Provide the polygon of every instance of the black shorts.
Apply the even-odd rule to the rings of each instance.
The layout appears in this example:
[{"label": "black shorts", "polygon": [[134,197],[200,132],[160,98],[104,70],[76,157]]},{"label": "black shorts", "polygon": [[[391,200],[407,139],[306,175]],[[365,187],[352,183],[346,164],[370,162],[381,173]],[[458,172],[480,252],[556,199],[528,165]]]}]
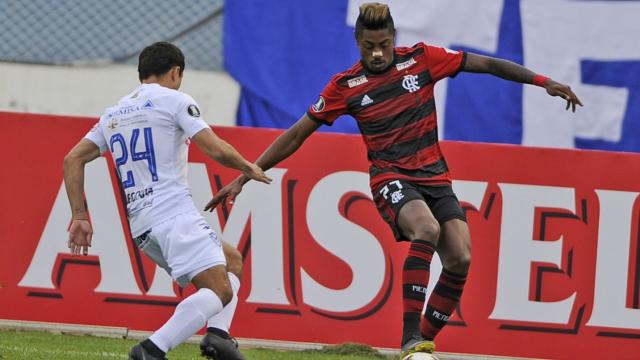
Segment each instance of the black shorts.
[{"label": "black shorts", "polygon": [[397,217],[402,207],[411,200],[419,199],[425,201],[438,223],[442,225],[447,221],[454,219],[459,219],[466,222],[466,217],[460,204],[450,185],[436,185],[432,186],[418,185],[408,181],[402,180],[393,180],[381,186],[372,194],[378,211],[391,228],[397,241],[409,241],[401,232],[397,224]]}]

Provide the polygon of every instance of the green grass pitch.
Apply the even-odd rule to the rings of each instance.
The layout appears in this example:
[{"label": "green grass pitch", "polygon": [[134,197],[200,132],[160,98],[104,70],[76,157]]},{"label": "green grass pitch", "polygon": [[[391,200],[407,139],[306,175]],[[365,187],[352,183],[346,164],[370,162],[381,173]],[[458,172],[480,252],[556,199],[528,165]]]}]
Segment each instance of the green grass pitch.
[{"label": "green grass pitch", "polygon": [[[37,359],[57,360],[102,359],[127,359],[128,350],[139,341],[136,340],[108,338],[83,335],[56,334],[45,332],[21,331],[0,331],[0,359],[4,360]],[[350,360],[385,359],[373,350],[362,347],[346,345],[317,351],[280,351],[274,350],[241,348],[241,352],[249,360]],[[189,359],[201,360],[198,345],[184,344],[169,352],[168,358],[172,360]],[[340,355],[345,352],[353,355]]]}]

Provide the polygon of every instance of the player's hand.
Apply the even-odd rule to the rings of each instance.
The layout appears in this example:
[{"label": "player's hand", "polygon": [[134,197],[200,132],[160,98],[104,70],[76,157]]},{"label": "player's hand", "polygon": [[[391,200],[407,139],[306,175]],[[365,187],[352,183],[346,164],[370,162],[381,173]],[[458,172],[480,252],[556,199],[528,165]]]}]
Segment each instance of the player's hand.
[{"label": "player's hand", "polygon": [[244,176],[245,176],[250,179],[251,179],[268,184],[270,184],[272,180],[272,179],[268,177],[260,167],[255,164],[251,163],[250,162],[247,169],[243,171]]},{"label": "player's hand", "polygon": [[561,97],[567,101],[566,110],[569,110],[570,106],[572,108],[572,112],[576,111],[576,105],[584,106],[583,105],[576,95],[571,89],[568,85],[562,84],[550,79],[545,82],[544,86],[548,94],[552,96],[557,96]]},{"label": "player's hand", "polygon": [[211,211],[221,203],[227,199],[229,199],[231,204],[233,204],[233,202],[237,196],[242,190],[243,185],[245,182],[242,176],[241,176],[225,186],[205,205],[204,211]]},{"label": "player's hand", "polygon": [[69,235],[68,246],[70,250],[72,255],[88,255],[88,249],[91,245],[92,236],[93,232],[92,227],[89,221],[84,219],[73,219],[69,231]]}]

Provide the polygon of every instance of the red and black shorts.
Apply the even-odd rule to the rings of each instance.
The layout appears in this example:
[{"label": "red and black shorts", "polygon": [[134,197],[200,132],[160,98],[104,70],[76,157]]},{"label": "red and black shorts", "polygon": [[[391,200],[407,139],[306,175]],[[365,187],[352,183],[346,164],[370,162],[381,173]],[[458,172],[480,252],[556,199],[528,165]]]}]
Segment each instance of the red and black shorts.
[{"label": "red and black shorts", "polygon": [[425,201],[437,221],[441,225],[450,220],[455,219],[459,219],[466,222],[466,217],[452,188],[450,185],[436,185],[432,186],[418,185],[406,180],[396,180],[388,182],[380,187],[372,194],[378,211],[391,228],[397,241],[408,241],[399,228],[397,222],[398,215],[403,206],[410,201],[418,199]]}]

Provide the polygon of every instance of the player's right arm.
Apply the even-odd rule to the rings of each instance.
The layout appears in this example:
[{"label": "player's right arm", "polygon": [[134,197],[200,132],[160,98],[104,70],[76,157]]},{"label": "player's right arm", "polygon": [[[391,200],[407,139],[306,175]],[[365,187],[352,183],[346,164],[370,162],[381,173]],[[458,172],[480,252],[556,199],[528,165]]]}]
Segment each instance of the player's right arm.
[{"label": "player's right arm", "polygon": [[[342,78],[340,74],[336,74],[327,85],[316,102],[310,106],[307,112],[295,123],[286,131],[282,134],[266,149],[256,162],[256,164],[266,171],[294,153],[303,144],[305,140],[323,124],[330,125],[341,115],[345,114],[348,110],[346,98],[342,88],[339,84]],[[249,179],[245,176],[240,176],[220,190],[214,197],[205,207],[205,211],[210,211],[227,198],[229,198],[232,202],[242,189],[242,187]]]},{"label": "player's right arm", "polygon": [[68,245],[72,254],[77,255],[88,255],[88,249],[91,245],[92,231],[84,201],[84,169],[86,164],[100,156],[100,147],[93,142],[87,139],[82,139],[64,158],[63,166],[65,187],[72,212],[72,222],[69,231]]},{"label": "player's right arm", "polygon": [[[313,120],[305,113],[298,121],[276,139],[263,153],[255,163],[262,169],[267,170],[274,166],[294,153],[315,130],[317,130],[321,124]],[[244,185],[249,179],[246,175],[242,175],[221,189],[205,207],[205,211],[210,211],[227,198],[233,200],[239,193]]]},{"label": "player's right arm", "polygon": [[206,122],[201,118],[200,111],[196,102],[193,98],[184,93],[174,92],[174,95],[177,101],[177,107],[174,116],[178,126],[184,131],[185,135],[191,139],[208,157],[226,167],[242,171],[243,175],[255,180],[269,184],[272,180],[264,174],[263,170],[254,164],[248,161],[233,147],[214,133]]},{"label": "player's right arm", "polygon": [[[321,124],[313,120],[305,113],[297,122],[275,140],[256,161],[257,165],[266,170],[271,168],[294,153],[304,142],[310,135],[318,129]],[[243,179],[245,183],[249,179]]]}]

